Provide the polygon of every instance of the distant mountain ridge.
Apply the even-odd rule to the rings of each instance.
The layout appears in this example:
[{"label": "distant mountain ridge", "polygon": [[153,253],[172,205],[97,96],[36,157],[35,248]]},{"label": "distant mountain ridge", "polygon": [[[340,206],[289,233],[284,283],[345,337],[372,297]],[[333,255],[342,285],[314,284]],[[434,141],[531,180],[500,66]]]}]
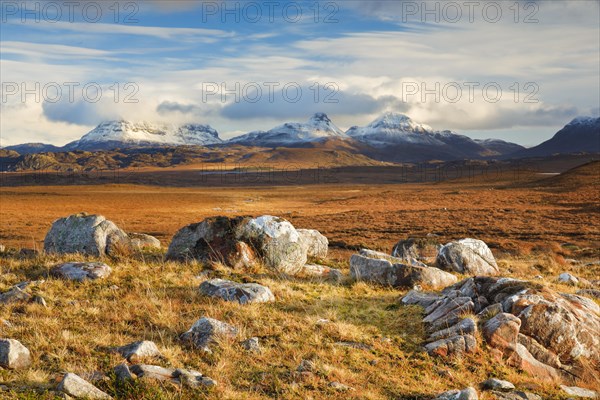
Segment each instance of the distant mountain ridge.
[{"label": "distant mountain ridge", "polygon": [[[5,147],[5,151],[14,151],[21,155],[81,151],[110,151],[120,149],[136,149],[151,154],[151,149],[176,148],[180,146],[213,147],[225,150],[229,148],[254,153],[268,149],[304,149],[320,154],[347,154],[346,161],[356,156],[365,157],[376,162],[417,162],[438,160],[445,161],[469,159],[518,158],[559,153],[600,153],[600,118],[579,117],[570,122],[551,139],[531,149],[498,139],[476,140],[449,130],[435,130],[429,126],[415,121],[403,114],[387,113],[363,127],[353,126],[345,132],[335,125],[325,113],[316,113],[307,122],[289,122],[265,131],[254,131],[225,141],[220,138],[218,132],[208,125],[188,124],[180,126],[120,120],[103,122],[80,139],[62,147],[37,143]],[[271,154],[275,159],[294,154],[307,155],[306,151],[292,153],[288,152],[286,156]],[[367,159],[361,158],[363,164]]]}]

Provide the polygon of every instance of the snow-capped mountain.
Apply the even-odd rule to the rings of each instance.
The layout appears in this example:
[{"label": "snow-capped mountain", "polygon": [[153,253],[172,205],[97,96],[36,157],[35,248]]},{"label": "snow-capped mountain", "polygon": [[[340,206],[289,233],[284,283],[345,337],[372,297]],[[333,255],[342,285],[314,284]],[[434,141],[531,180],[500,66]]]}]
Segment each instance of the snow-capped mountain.
[{"label": "snow-capped mountain", "polygon": [[384,146],[390,144],[408,143],[434,145],[443,145],[444,143],[441,139],[455,134],[450,131],[436,131],[428,125],[417,123],[407,116],[402,114],[392,113],[387,113],[372,122],[368,125],[364,127],[353,126],[345,133],[349,136],[357,140],[376,146]]},{"label": "snow-capped mountain", "polygon": [[208,125],[190,124],[180,126],[161,124],[155,124],[147,122],[134,122],[122,120],[104,122],[78,140],[64,147],[69,150],[91,150],[110,149],[122,147],[133,147],[162,146],[167,145],[171,146],[184,145],[212,145],[222,143],[217,131]]},{"label": "snow-capped mountain", "polygon": [[237,144],[270,147],[287,146],[320,141],[332,138],[346,139],[347,135],[331,121],[325,113],[316,113],[305,123],[292,122],[278,126],[267,131],[255,131],[230,139],[228,143]]},{"label": "snow-capped mountain", "polygon": [[501,155],[522,149],[522,147],[506,142],[496,140],[482,141],[476,141],[466,136],[447,130],[437,131],[427,125],[416,122],[406,115],[394,113],[386,113],[364,127],[352,127],[346,133],[349,137],[375,148],[371,156],[396,161],[419,161],[436,159],[441,160],[450,160],[470,158],[478,158]]},{"label": "snow-capped mountain", "polygon": [[582,116],[575,118],[561,129],[550,139],[534,147],[519,152],[514,155],[517,157],[529,157],[546,156],[559,153],[578,153],[582,152],[589,153],[600,153],[600,117],[593,117]]}]

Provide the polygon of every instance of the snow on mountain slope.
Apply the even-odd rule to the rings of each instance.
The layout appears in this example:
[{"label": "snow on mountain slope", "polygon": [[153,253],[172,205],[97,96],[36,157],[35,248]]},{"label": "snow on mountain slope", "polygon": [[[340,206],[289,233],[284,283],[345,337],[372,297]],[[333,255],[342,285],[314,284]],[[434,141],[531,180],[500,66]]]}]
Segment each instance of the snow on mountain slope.
[{"label": "snow on mountain slope", "polygon": [[310,118],[306,123],[286,123],[276,127],[268,131],[255,131],[230,139],[228,143],[270,147],[301,144],[303,143],[319,141],[331,138],[347,138],[347,135],[332,122],[325,113],[317,113]]},{"label": "snow on mountain slope", "polygon": [[417,123],[405,115],[394,113],[387,113],[372,122],[368,125],[364,127],[355,126],[349,129],[346,134],[355,139],[376,146],[380,146],[392,143],[396,144],[407,143],[442,146],[445,143],[440,139],[453,133],[449,131],[436,132],[428,125]]},{"label": "snow on mountain slope", "polygon": [[222,143],[217,131],[208,125],[191,124],[179,126],[120,120],[104,122],[78,140],[66,146],[70,150],[114,147],[119,146],[129,147],[134,146],[163,145],[210,145]]}]

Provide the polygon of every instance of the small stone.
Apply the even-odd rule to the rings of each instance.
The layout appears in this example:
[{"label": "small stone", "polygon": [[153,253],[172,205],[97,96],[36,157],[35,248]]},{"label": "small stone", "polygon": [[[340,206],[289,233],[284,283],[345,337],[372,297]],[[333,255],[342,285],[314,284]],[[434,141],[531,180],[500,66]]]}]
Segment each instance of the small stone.
[{"label": "small stone", "polygon": [[471,387],[461,390],[453,390],[445,392],[441,394],[433,400],[478,400],[478,395],[475,389]]},{"label": "small stone", "polygon": [[139,341],[120,347],[113,349],[120,354],[130,362],[135,362],[141,359],[146,358],[157,358],[162,357],[162,355],[155,343],[151,341]]},{"label": "small stone", "polygon": [[188,331],[181,335],[181,339],[186,342],[197,348],[210,352],[209,345],[217,342],[221,338],[235,338],[238,334],[238,329],[226,323],[211,318],[203,317],[194,323]]},{"label": "small stone", "polygon": [[251,352],[259,353],[261,352],[261,348],[259,342],[259,338],[257,337],[252,337],[242,342],[241,344],[244,349]]},{"label": "small stone", "polygon": [[569,273],[565,272],[566,273],[561,273],[558,278],[558,282],[566,284],[575,286],[579,284],[579,279],[573,275]]},{"label": "small stone", "polygon": [[151,379],[161,381],[166,381],[171,380],[175,371],[174,369],[163,368],[163,367],[152,365],[138,364],[140,365],[134,365],[130,367],[130,371],[134,373],[139,378]]},{"label": "small stone", "polygon": [[599,397],[598,392],[588,389],[577,387],[571,387],[563,385],[560,385],[561,389],[566,393],[571,396],[573,396],[581,398],[597,398]]},{"label": "small stone", "polygon": [[511,391],[515,389],[515,385],[507,381],[494,378],[490,378],[485,381],[481,384],[483,390]]},{"label": "small stone", "polygon": [[196,371],[183,369],[178,369],[173,372],[172,377],[175,381],[179,381],[181,385],[186,387],[195,388],[202,386],[209,387],[216,386],[217,382],[210,378],[202,375],[201,373]]},{"label": "small stone", "polygon": [[220,279],[212,279],[201,284],[199,289],[202,294],[212,297],[218,297],[228,301],[236,301],[243,304],[270,302],[274,301],[275,298],[270,289],[264,286],[254,283],[249,283],[243,284],[231,281]]},{"label": "small stone", "polygon": [[31,357],[30,352],[20,341],[13,339],[0,339],[0,367],[16,370],[17,369],[27,369],[31,364]]},{"label": "small stone", "polygon": [[56,266],[51,272],[51,274],[59,278],[81,282],[88,280],[93,280],[105,278],[111,274],[112,270],[108,265],[98,262],[93,262],[89,263],[67,263]]},{"label": "small stone", "polygon": [[337,391],[350,391],[355,389],[347,385],[343,384],[339,382],[333,381],[328,384],[329,387]]},{"label": "small stone", "polygon": [[112,399],[112,397],[107,394],[73,373],[66,373],[58,386],[58,390],[63,392],[77,399],[104,400]]}]

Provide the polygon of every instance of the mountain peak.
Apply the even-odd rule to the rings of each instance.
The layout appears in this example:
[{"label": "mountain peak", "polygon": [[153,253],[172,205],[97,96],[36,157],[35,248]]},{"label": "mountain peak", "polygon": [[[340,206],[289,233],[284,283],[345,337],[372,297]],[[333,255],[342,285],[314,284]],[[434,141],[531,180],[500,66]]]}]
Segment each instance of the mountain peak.
[{"label": "mountain peak", "polygon": [[575,118],[570,122],[566,125],[591,125],[600,124],[600,117],[580,116],[579,116]]},{"label": "mountain peak", "polygon": [[208,125],[196,124],[188,124],[179,126],[142,121],[136,122],[121,119],[121,120],[104,121],[91,131],[85,135],[79,140],[68,145],[68,149],[88,149],[140,146],[167,145],[209,145],[221,143],[218,132]]},{"label": "mountain peak", "polygon": [[326,113],[321,112],[317,112],[309,119],[309,123],[321,122],[330,123],[332,122]]}]

